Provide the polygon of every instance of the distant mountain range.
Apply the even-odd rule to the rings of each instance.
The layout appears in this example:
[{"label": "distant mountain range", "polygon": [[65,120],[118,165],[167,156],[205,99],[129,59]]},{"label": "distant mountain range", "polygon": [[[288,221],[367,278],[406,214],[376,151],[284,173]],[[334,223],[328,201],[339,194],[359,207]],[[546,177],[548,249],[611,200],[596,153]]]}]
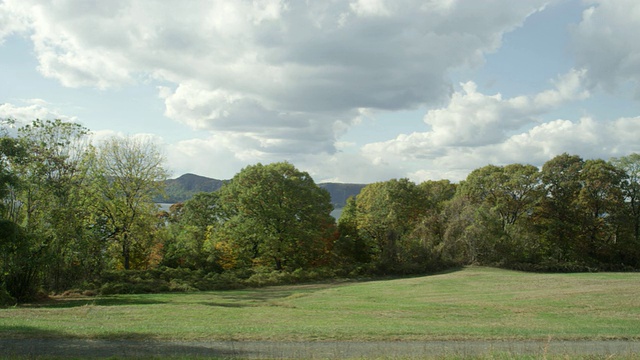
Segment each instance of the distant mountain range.
[{"label": "distant mountain range", "polygon": [[[220,180],[192,174],[185,174],[175,179],[170,179],[165,181],[166,187],[166,198],[157,198],[155,202],[164,203],[174,203],[186,201],[199,192],[214,192],[221,188],[229,180]],[[319,183],[318,186],[327,190],[330,194],[332,202],[335,208],[341,208],[345,206],[348,198],[352,196],[356,196],[366,184],[334,183]]]}]

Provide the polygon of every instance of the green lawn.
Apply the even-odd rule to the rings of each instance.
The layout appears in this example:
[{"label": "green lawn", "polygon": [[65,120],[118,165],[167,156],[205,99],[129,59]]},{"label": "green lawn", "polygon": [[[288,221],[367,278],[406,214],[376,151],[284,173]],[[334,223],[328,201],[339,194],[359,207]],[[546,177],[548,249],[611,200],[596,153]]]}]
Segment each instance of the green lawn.
[{"label": "green lawn", "polygon": [[49,303],[0,309],[0,337],[45,337],[159,339],[190,340],[374,340],[549,339],[640,339],[640,273],[556,274],[535,274],[476,267],[471,267],[459,271],[430,276],[393,280],[274,287],[258,289],[179,294],[136,295],[58,299]]}]

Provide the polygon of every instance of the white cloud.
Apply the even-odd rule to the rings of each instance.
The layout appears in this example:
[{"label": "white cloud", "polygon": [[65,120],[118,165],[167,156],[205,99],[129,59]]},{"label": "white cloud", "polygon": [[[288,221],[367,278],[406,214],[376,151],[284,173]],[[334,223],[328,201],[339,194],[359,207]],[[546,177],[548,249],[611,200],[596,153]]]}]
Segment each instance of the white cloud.
[{"label": "white cloud", "polygon": [[[582,154],[611,154],[632,147],[630,142],[624,144],[614,138],[614,133],[620,134],[620,129],[635,130],[636,134],[640,129],[632,129],[637,123],[621,120],[608,126],[587,118],[576,123],[566,120],[558,120],[542,124],[542,116],[563,105],[588,98],[590,94],[584,88],[585,70],[572,70],[552,82],[553,88],[534,95],[503,98],[501,94],[486,95],[478,91],[476,84],[472,82],[461,84],[462,90],[454,93],[447,107],[428,111],[424,118],[425,123],[431,128],[427,131],[402,134],[391,140],[364,145],[363,151],[373,162],[404,163],[408,168],[419,169],[407,172],[411,178],[421,180],[446,178],[458,181],[475,168],[491,163],[506,163],[517,162],[541,164],[553,156],[566,151]],[[614,142],[620,145],[614,149]]]},{"label": "white cloud", "polygon": [[430,127],[430,131],[399,135],[396,139],[367,145],[364,149],[368,154],[396,154],[405,159],[436,158],[446,153],[448,148],[459,147],[476,147],[500,143],[504,141],[513,133],[523,128],[537,125],[539,115],[546,113],[567,102],[584,99],[590,94],[582,89],[581,80],[585,75],[585,71],[572,70],[554,82],[555,88],[540,93],[533,96],[520,96],[504,100],[501,94],[487,95],[478,92],[476,84],[472,82],[461,84],[462,90],[454,93],[447,107],[428,111],[423,120]]},{"label": "white cloud", "polygon": [[521,25],[528,16],[542,7],[546,0],[522,2],[495,0],[488,2],[441,0],[401,2],[382,0],[316,2],[266,0],[222,1],[195,0],[184,3],[114,0],[109,2],[4,0],[0,17],[26,19],[25,25],[11,25],[11,32],[20,31],[31,36],[42,74],[70,87],[94,87],[105,89],[145,81],[157,81],[163,85],[158,93],[165,102],[167,116],[190,127],[244,137],[245,152],[284,154],[334,152],[336,139],[356,120],[361,109],[409,109],[445,100],[450,90],[446,75],[453,69],[482,64],[485,54],[498,49],[504,34]]},{"label": "white cloud", "polygon": [[408,173],[411,179],[418,182],[431,179],[449,179],[455,181],[463,180],[471,170],[490,164],[501,165],[516,163],[531,164],[540,166],[555,156],[564,153],[577,154],[585,159],[597,158],[606,160],[612,157],[617,157],[640,152],[640,146],[635,135],[640,133],[640,117],[621,118],[611,122],[599,121],[588,116],[575,121],[567,120],[556,120],[538,125],[527,131],[514,135],[499,143],[476,147],[451,147],[437,157],[422,160],[422,169]]},{"label": "white cloud", "polygon": [[17,33],[25,31],[28,27],[28,21],[26,17],[21,14],[14,12],[9,3],[5,2],[0,2],[0,44],[2,44],[5,38],[13,33]]},{"label": "white cloud", "polygon": [[358,0],[350,2],[350,6],[351,10],[358,16],[387,16],[391,15],[391,11],[390,11],[388,6],[384,0]]},{"label": "white cloud", "polygon": [[59,119],[65,121],[76,121],[76,117],[61,114],[54,106],[41,99],[23,99],[20,105],[17,105],[9,103],[0,104],[0,119],[14,119],[20,124],[26,124],[38,119],[44,120],[51,119]]},{"label": "white cloud", "polygon": [[614,90],[620,85],[629,81],[633,82],[636,86],[640,86],[640,48],[638,44],[637,34],[640,29],[640,2],[633,0],[624,0],[608,1],[599,0],[591,1],[594,5],[585,10],[580,23],[573,28],[573,43],[578,65],[587,69],[594,85],[599,85],[610,91]]}]

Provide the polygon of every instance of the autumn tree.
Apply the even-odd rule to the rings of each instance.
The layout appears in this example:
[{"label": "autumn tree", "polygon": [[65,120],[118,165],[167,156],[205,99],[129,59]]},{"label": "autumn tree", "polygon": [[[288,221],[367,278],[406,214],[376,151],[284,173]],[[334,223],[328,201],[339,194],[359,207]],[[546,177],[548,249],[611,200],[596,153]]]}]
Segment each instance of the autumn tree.
[{"label": "autumn tree", "polygon": [[286,161],[267,165],[257,164],[244,168],[219,190],[219,203],[222,211],[223,223],[215,229],[213,245],[225,250],[226,256],[232,251],[237,260],[237,266],[262,266],[276,270],[306,268],[313,266],[326,259],[333,243],[335,221],[330,214],[333,208],[329,193],[317,186],[308,173],[300,171]]}]

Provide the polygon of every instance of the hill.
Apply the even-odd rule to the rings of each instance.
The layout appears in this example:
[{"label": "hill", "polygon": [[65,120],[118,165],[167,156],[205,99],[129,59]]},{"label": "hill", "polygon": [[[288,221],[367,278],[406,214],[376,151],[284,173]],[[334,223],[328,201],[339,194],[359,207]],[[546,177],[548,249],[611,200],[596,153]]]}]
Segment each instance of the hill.
[{"label": "hill", "polygon": [[[166,187],[166,197],[162,198],[157,198],[155,202],[170,203],[174,203],[186,201],[199,192],[211,192],[216,191],[222,187],[227,180],[220,180],[192,174],[185,174],[175,179],[170,179],[165,181]],[[349,197],[357,195],[366,184],[334,183],[321,183],[317,185],[327,190],[330,194],[332,202],[335,208],[341,208],[346,205],[346,201]]]},{"label": "hill", "polygon": [[166,189],[166,198],[156,199],[157,202],[176,203],[185,201],[189,199],[199,192],[214,192],[221,188],[225,181],[187,173],[175,179],[170,179],[165,181]]},{"label": "hill", "polygon": [[318,186],[327,190],[330,194],[332,202],[335,208],[343,208],[346,204],[347,198],[358,195],[364,186],[367,186],[364,184],[338,183],[319,183]]}]

